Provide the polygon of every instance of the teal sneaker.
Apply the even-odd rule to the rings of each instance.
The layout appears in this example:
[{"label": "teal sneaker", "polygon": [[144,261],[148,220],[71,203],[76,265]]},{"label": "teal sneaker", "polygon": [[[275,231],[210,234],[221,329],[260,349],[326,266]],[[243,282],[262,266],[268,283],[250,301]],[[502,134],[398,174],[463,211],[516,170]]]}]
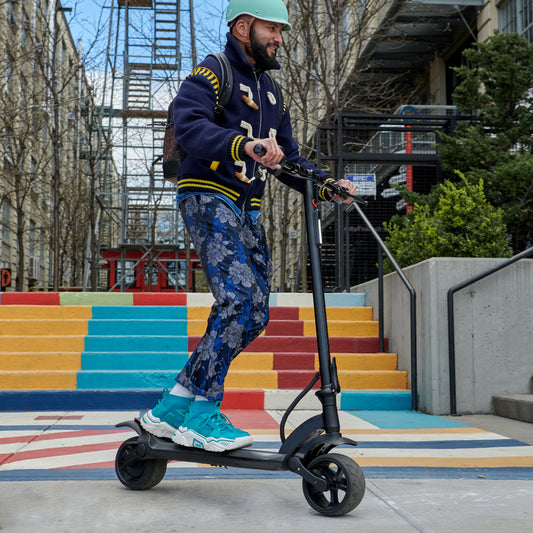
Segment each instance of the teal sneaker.
[{"label": "teal sneaker", "polygon": [[171,439],[173,435],[183,422],[189,408],[192,398],[188,398],[172,395],[166,392],[156,406],[141,416],[140,423],[143,428],[150,433],[156,436]]},{"label": "teal sneaker", "polygon": [[204,449],[208,451],[221,452],[247,447],[253,444],[253,440],[250,434],[233,426],[227,417],[219,411],[220,402],[208,401],[193,401],[183,423],[174,434],[172,440],[179,445]]}]

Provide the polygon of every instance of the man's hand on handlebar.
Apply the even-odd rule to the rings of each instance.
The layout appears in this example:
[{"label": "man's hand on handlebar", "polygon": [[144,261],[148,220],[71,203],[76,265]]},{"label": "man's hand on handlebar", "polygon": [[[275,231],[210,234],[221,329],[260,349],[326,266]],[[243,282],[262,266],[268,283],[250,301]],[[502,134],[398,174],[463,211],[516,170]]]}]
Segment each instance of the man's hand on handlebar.
[{"label": "man's hand on handlebar", "polygon": [[331,201],[341,204],[341,203],[348,204],[352,203],[354,199],[351,197],[356,195],[356,188],[354,184],[350,181],[345,179],[341,179],[334,183],[339,186],[343,187],[348,190],[346,191],[351,195],[346,198],[343,198],[339,196],[334,196],[328,191],[325,192],[331,197]]},{"label": "man's hand on handlebar", "polygon": [[[270,138],[264,139],[257,139],[253,141],[248,141],[244,146],[244,153],[270,170],[278,170],[283,169],[291,173],[302,174],[301,178],[316,178],[316,173],[297,164],[284,161],[284,153],[277,143],[275,139]],[[331,201],[341,204],[350,204],[355,200],[356,190],[355,185],[350,181],[345,179],[341,179],[336,182],[322,183]]]},{"label": "man's hand on handlebar", "polygon": [[[273,170],[277,170],[281,169],[280,163],[285,155],[274,138],[266,138],[247,142],[244,146],[244,150],[245,154],[266,167]],[[258,146],[259,148],[254,151],[254,149]],[[262,146],[263,150],[259,150]],[[265,152],[262,154],[259,152]]]}]

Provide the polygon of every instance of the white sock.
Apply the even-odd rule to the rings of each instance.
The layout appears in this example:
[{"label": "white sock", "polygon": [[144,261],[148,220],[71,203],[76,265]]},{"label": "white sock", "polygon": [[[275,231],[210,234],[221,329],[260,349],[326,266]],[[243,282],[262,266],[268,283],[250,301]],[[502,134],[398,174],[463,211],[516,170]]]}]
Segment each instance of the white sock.
[{"label": "white sock", "polygon": [[195,395],[194,400],[195,401],[209,401],[205,396],[197,395]]},{"label": "white sock", "polygon": [[170,390],[169,394],[181,397],[189,398],[193,398],[195,396],[192,392],[187,389],[182,385],[178,383],[176,383],[176,385]]}]

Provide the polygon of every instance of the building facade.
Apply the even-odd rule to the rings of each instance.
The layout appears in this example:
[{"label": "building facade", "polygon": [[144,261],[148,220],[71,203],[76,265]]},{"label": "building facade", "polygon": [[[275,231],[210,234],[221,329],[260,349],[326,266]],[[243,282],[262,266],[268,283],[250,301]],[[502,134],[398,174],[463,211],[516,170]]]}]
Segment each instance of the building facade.
[{"label": "building facade", "polygon": [[107,182],[116,180],[105,132],[94,102],[94,96],[66,21],[64,9],[57,0],[22,0],[1,2],[0,7],[0,173],[0,266],[11,271],[11,284],[2,290],[40,290],[75,286],[81,284],[93,190],[108,186]]}]

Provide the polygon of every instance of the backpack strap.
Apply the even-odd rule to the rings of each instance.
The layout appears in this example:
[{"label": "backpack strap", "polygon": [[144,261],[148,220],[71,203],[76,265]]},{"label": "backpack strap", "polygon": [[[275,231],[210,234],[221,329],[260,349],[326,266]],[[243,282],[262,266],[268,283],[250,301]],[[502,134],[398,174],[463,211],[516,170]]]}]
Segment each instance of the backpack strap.
[{"label": "backpack strap", "polygon": [[218,52],[210,55],[217,59],[221,69],[221,78],[219,81],[220,87],[217,104],[215,108],[215,114],[219,119],[222,115],[225,107],[231,98],[233,87],[233,72],[229,61],[224,52]]}]

